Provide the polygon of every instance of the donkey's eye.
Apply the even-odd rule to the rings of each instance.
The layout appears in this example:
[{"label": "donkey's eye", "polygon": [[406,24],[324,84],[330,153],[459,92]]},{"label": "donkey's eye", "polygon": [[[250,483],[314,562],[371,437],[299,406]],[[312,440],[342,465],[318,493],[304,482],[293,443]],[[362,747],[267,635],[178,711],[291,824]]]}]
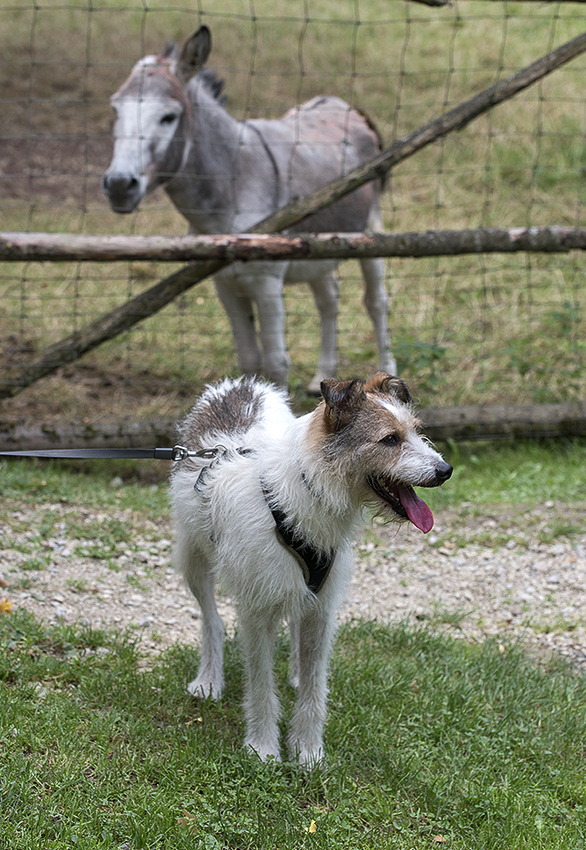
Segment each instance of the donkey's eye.
[{"label": "donkey's eye", "polygon": [[169,125],[173,123],[174,123],[178,116],[174,113],[169,113],[164,115],[163,115],[160,120],[160,124],[164,125],[165,124]]},{"label": "donkey's eye", "polygon": [[398,435],[394,434],[389,434],[380,440],[380,442],[388,446],[395,447],[400,443],[400,439]]}]

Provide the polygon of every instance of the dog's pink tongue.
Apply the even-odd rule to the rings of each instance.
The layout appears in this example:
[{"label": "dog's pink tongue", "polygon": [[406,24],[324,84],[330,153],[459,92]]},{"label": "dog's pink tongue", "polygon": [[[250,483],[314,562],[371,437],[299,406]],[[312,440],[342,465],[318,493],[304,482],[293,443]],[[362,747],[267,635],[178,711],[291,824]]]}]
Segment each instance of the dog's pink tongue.
[{"label": "dog's pink tongue", "polygon": [[399,496],[402,504],[406,511],[411,522],[424,533],[428,533],[432,529],[434,522],[433,516],[431,511],[427,504],[416,494],[412,488],[401,488],[399,491]]}]

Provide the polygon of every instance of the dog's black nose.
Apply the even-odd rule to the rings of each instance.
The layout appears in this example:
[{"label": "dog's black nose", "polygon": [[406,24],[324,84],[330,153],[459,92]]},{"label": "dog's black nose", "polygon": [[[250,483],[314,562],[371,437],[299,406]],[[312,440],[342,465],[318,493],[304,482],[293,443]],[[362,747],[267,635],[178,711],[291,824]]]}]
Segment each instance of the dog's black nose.
[{"label": "dog's black nose", "polygon": [[453,467],[449,463],[442,461],[437,467],[436,471],[436,475],[439,483],[442,484],[446,481],[451,477],[453,471]]}]

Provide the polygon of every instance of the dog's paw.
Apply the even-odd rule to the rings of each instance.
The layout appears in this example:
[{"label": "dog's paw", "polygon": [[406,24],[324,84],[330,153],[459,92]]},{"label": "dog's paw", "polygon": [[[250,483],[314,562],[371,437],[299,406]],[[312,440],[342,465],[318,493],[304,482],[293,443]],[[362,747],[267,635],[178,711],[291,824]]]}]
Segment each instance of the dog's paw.
[{"label": "dog's paw", "polygon": [[292,759],[307,770],[311,770],[324,765],[325,761],[325,756],[323,746],[319,745],[311,747],[302,742],[291,743]]},{"label": "dog's paw", "polygon": [[192,696],[199,699],[207,699],[218,700],[221,696],[223,688],[223,683],[211,682],[207,677],[203,678],[198,677],[187,685],[187,692]]},{"label": "dog's paw", "polygon": [[270,761],[279,762],[281,761],[281,757],[278,745],[276,746],[263,743],[248,741],[248,739],[245,743],[246,748],[250,753],[255,755],[264,762]]}]

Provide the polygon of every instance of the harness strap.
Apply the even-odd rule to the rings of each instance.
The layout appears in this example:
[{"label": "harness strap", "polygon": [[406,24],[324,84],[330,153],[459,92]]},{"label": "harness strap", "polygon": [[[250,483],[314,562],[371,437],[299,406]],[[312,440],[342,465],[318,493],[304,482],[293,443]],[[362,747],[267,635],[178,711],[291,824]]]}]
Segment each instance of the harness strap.
[{"label": "harness strap", "polygon": [[279,541],[295,558],[301,567],[307,587],[313,592],[317,594],[324,584],[328,576],[336,555],[336,550],[331,549],[327,551],[322,550],[296,537],[293,529],[288,525],[285,513],[274,503],[270,492],[263,486],[263,491],[268,505],[276,525],[276,536]]}]

